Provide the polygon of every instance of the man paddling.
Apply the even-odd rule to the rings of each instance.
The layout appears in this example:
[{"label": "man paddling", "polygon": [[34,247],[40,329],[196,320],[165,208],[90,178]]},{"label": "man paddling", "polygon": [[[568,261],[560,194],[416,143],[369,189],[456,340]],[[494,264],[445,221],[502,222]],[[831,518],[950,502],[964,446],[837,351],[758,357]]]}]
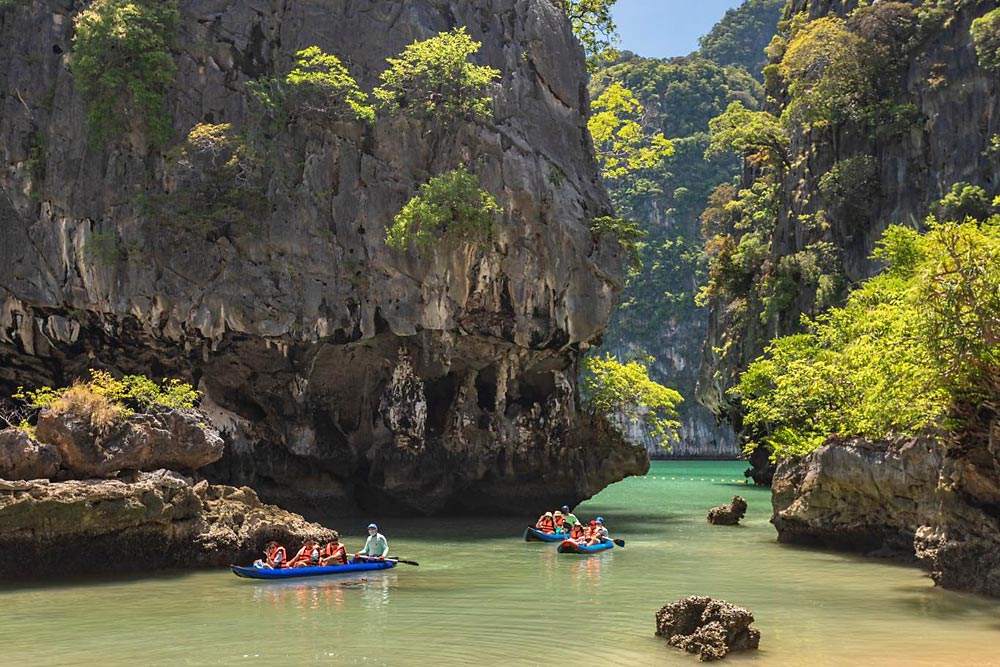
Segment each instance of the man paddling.
[{"label": "man paddling", "polygon": [[363,549],[354,555],[354,559],[367,559],[372,558],[382,560],[388,555],[388,544],[386,538],[378,532],[378,528],[376,524],[372,523],[368,525],[368,537]]}]

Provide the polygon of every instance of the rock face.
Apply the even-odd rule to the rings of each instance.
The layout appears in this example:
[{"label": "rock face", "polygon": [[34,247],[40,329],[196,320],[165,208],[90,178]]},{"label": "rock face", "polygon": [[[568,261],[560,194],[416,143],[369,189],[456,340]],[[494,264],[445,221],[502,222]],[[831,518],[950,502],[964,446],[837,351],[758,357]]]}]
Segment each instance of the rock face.
[{"label": "rock face", "polygon": [[[372,89],[386,61],[410,43],[462,25],[483,45],[477,61],[501,69],[492,122],[456,124],[445,134],[404,118],[321,127],[301,117],[269,131],[260,191],[269,204],[242,224],[190,225],[159,213],[157,203],[171,193],[169,146],[153,146],[135,131],[99,149],[87,142],[84,104],[67,66],[76,4],[50,0],[0,8],[0,279],[0,393],[20,385],[63,384],[92,367],[190,380],[205,392],[207,413],[226,436],[226,456],[207,472],[214,480],[253,485],[266,499],[340,511],[359,506],[397,512],[521,511],[583,499],[624,476],[646,470],[646,454],[616,438],[594,441],[594,426],[579,413],[575,390],[578,355],[600,338],[623,281],[621,249],[614,239],[593,237],[588,221],[610,211],[588,140],[584,58],[558,5],[548,0],[277,2],[202,0],[180,3],[183,23],[172,50],[179,70],[166,104],[174,119],[175,144],[197,123],[230,123],[236,132],[255,130],[247,81],[287,71],[296,50],[316,45],[341,57],[364,89]],[[504,209],[489,247],[438,248],[423,257],[389,250],[384,242],[387,225],[424,181],[468,163]]]},{"label": "rock face", "polygon": [[935,493],[944,453],[936,439],[924,439],[873,443],[861,440],[834,441],[795,462],[784,462],[779,465],[772,484],[773,523],[778,531],[779,541],[912,557],[914,536],[936,501]]},{"label": "rock face", "polygon": [[918,557],[930,570],[935,581],[942,586],[1000,597],[1000,457],[996,448],[997,420],[993,418],[990,440],[930,438],[908,439],[874,443],[857,440],[832,442],[801,459],[780,464],[773,482],[773,523],[778,530],[780,541],[850,549],[906,558]]},{"label": "rock face", "polygon": [[[39,415],[36,430],[37,439],[57,449],[63,470],[78,478],[107,477],[125,469],[150,471],[164,468],[184,470],[195,470],[219,460],[223,454],[224,443],[218,432],[207,424],[205,415],[195,410],[174,410],[153,414],[136,414],[121,422],[104,428],[94,427],[87,414],[62,413],[57,415],[50,410],[43,410]],[[31,479],[13,475],[7,479]]]},{"label": "rock face", "polygon": [[41,480],[32,482],[0,481],[0,579],[58,573],[62,575],[156,569],[170,567],[205,567],[250,562],[259,557],[267,541],[276,540],[295,550],[307,536],[322,540],[330,537],[330,531],[276,507],[262,504],[252,489],[210,485],[203,481],[196,484],[174,472],[160,471],[152,473],[137,473],[128,479],[72,481],[53,483]]},{"label": "rock face", "polygon": [[740,520],[745,516],[748,507],[746,500],[739,496],[734,496],[733,501],[729,504],[713,508],[708,513],[707,519],[710,524],[717,525],[738,525]]},{"label": "rock face", "polygon": [[731,652],[759,648],[760,632],[750,627],[754,620],[753,614],[748,610],[724,601],[701,596],[691,596],[662,607],[656,614],[657,635],[667,638],[670,645],[698,655],[700,661],[712,661],[724,658]]},{"label": "rock face", "polygon": [[21,480],[48,479],[55,476],[61,467],[61,457],[58,450],[54,445],[40,443],[23,430],[14,428],[0,430],[0,479]]}]

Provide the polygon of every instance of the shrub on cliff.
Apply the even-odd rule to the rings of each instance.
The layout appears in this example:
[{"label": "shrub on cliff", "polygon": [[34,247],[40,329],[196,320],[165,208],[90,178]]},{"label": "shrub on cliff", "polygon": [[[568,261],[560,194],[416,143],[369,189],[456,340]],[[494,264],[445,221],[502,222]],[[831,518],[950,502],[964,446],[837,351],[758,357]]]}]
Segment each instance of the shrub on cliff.
[{"label": "shrub on cliff", "polygon": [[406,115],[447,124],[456,119],[488,118],[492,116],[492,99],[487,93],[500,74],[498,69],[469,63],[469,58],[478,52],[481,44],[470,37],[463,27],[407,46],[399,57],[387,59],[389,66],[381,75],[382,85],[374,90],[374,94],[379,108],[390,115]]},{"label": "shrub on cliff", "polygon": [[674,150],[671,142],[660,132],[651,133],[646,131],[647,119],[642,105],[631,92],[620,83],[614,81],[592,104],[592,114],[587,124],[593,140],[596,158],[601,168],[604,179],[612,183],[636,175],[643,171],[661,169]]},{"label": "shrub on cliff", "polygon": [[615,44],[620,40],[612,14],[612,9],[617,0],[560,0],[562,7],[570,21],[573,32],[582,46],[587,57],[588,67],[593,70],[614,59],[618,54]]},{"label": "shrub on cliff", "polygon": [[303,115],[321,120],[330,119],[353,119],[374,122],[376,113],[368,100],[368,95],[361,90],[355,80],[337,57],[324,52],[316,45],[297,52],[293,69],[284,77],[291,94],[291,104]]},{"label": "shrub on cliff", "polygon": [[175,379],[159,384],[144,376],[126,375],[119,379],[104,371],[90,369],[90,380],[74,382],[71,386],[56,389],[46,386],[33,390],[25,390],[20,387],[11,397],[24,405],[25,420],[21,423],[26,425],[30,414],[46,408],[54,414],[71,413],[87,416],[94,427],[105,428],[121,421],[138,412],[149,412],[167,409],[193,409],[202,395],[190,385]]},{"label": "shrub on cliff", "polygon": [[959,414],[975,414],[979,407],[1000,398],[1000,222],[998,216],[986,221],[944,222],[929,219],[930,230],[925,235],[904,227],[890,227],[874,255],[888,264],[887,272],[866,281],[849,297],[846,305],[806,322],[807,332],[775,339],[762,357],[750,364],[734,391],[746,412],[745,423],[758,437],[749,446],[766,445],[778,460],[813,450],[830,434],[878,439],[894,434],[914,434],[929,427],[962,429],[969,425],[953,418]]},{"label": "shrub on cliff", "polygon": [[995,72],[1000,70],[1000,7],[989,12],[983,16],[973,21],[971,28],[971,34],[978,58],[979,64],[984,68]]},{"label": "shrub on cliff", "polygon": [[602,356],[594,355],[586,357],[582,363],[582,386],[583,408],[592,413],[604,416],[624,434],[634,425],[643,424],[649,432],[665,449],[669,449],[669,443],[678,440],[678,423],[676,407],[683,399],[677,391],[659,384],[649,378],[647,365],[649,360],[632,360],[623,364],[610,354]]},{"label": "shrub on cliff", "polygon": [[477,176],[463,169],[457,169],[435,177],[420,187],[419,193],[411,199],[395,217],[392,225],[387,231],[386,242],[389,247],[398,251],[404,251],[412,242],[420,253],[436,243],[451,245],[462,243],[473,243],[484,244],[492,236],[495,217],[500,213],[500,209],[493,197],[481,187]]},{"label": "shrub on cliff", "polygon": [[75,18],[75,33],[70,64],[76,84],[87,99],[88,107],[87,123],[93,138],[103,142],[113,135],[136,129],[143,131],[153,142],[164,142],[171,132],[171,119],[165,107],[165,94],[174,81],[176,66],[169,49],[179,25],[180,18],[176,0],[96,0]]}]

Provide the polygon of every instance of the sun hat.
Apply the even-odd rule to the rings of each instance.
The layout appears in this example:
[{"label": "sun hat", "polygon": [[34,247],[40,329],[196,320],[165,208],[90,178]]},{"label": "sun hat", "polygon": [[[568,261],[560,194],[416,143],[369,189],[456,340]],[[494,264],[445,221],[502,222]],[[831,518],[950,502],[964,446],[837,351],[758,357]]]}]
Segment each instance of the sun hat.
[{"label": "sun hat", "polygon": [[544,516],[547,517],[553,517],[553,513],[551,512],[546,512]]},{"label": "sun hat", "polygon": [[557,510],[557,511],[554,512],[554,516],[562,516],[562,512]]}]

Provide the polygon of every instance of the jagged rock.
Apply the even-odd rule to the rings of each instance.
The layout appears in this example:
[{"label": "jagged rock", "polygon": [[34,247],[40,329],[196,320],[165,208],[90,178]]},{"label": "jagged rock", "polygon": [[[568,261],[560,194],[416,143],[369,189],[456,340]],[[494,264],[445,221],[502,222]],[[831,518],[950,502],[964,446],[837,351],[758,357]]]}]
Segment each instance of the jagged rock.
[{"label": "jagged rock", "polygon": [[38,440],[56,447],[61,458],[61,467],[77,478],[106,477],[125,469],[150,471],[163,468],[194,470],[219,460],[223,454],[224,442],[217,430],[207,423],[207,417],[197,410],[173,410],[149,414],[136,414],[118,423],[104,427],[93,426],[88,414],[75,411],[56,412],[46,409],[39,414],[36,432]]},{"label": "jagged rock", "polygon": [[88,480],[51,483],[23,482],[0,485],[0,579],[26,576],[144,570],[172,567],[203,567],[252,562],[271,538],[296,549],[307,536],[327,540],[331,531],[280,508],[262,503],[251,489],[194,483],[178,474],[163,470],[151,473],[137,473],[125,480]]},{"label": "jagged rock", "polygon": [[936,505],[935,491],[944,452],[939,442],[932,438],[871,442],[859,439],[834,440],[806,456],[779,464],[772,486],[772,523],[777,528],[779,541],[907,557],[913,557],[913,541],[917,528],[923,524]]},{"label": "jagged rock", "polygon": [[[0,99],[0,294],[0,395],[22,386],[57,385],[94,367],[199,382],[208,412],[229,443],[223,460],[203,472],[213,480],[252,485],[267,500],[324,511],[369,508],[398,513],[501,511],[520,514],[539,505],[577,501],[648,465],[646,454],[613,437],[588,450],[593,430],[575,402],[579,355],[600,339],[623,282],[623,250],[613,238],[593,236],[589,222],[611,212],[586,129],[585,58],[558,3],[536,0],[301,1],[280,3],[199,0],[181,3],[181,28],[170,49],[179,67],[166,103],[179,139],[198,123],[231,123],[235,133],[253,132],[254,103],[244,84],[288,69],[297,50],[315,45],[339,55],[366,91],[376,86],[386,60],[413,42],[462,25],[483,47],[474,60],[501,70],[490,123],[456,122],[444,132],[407,118],[321,127],[299,118],[266,138],[269,161],[261,176],[268,206],[248,224],[190,225],[162,213],[156,202],[184,184],[170,181],[169,146],[150,148],[137,131],[95,150],[86,135],[86,104],[66,64],[78,2],[23,2],[0,23],[0,90],[19,92]],[[439,245],[420,256],[387,248],[384,235],[394,216],[431,176],[469,163],[503,209],[488,247]],[[406,415],[399,401],[421,387],[427,410]],[[402,347],[413,366],[395,380]],[[103,244],[114,250],[98,262],[93,249]]]},{"label": "jagged rock", "polygon": [[61,458],[57,448],[49,444],[44,444],[34,439],[22,429],[10,428],[0,431],[0,479],[13,480],[29,480],[54,477],[60,468]]},{"label": "jagged rock", "polygon": [[737,525],[741,519],[745,516],[747,509],[747,502],[740,496],[735,496],[730,504],[713,508],[709,511],[707,519],[710,524],[717,525]]},{"label": "jagged rock", "polygon": [[712,661],[721,659],[733,651],[758,649],[760,640],[760,631],[750,627],[754,620],[753,614],[748,610],[724,601],[701,596],[691,596],[662,607],[656,614],[657,635],[667,638],[670,645],[698,655],[700,661]]}]

